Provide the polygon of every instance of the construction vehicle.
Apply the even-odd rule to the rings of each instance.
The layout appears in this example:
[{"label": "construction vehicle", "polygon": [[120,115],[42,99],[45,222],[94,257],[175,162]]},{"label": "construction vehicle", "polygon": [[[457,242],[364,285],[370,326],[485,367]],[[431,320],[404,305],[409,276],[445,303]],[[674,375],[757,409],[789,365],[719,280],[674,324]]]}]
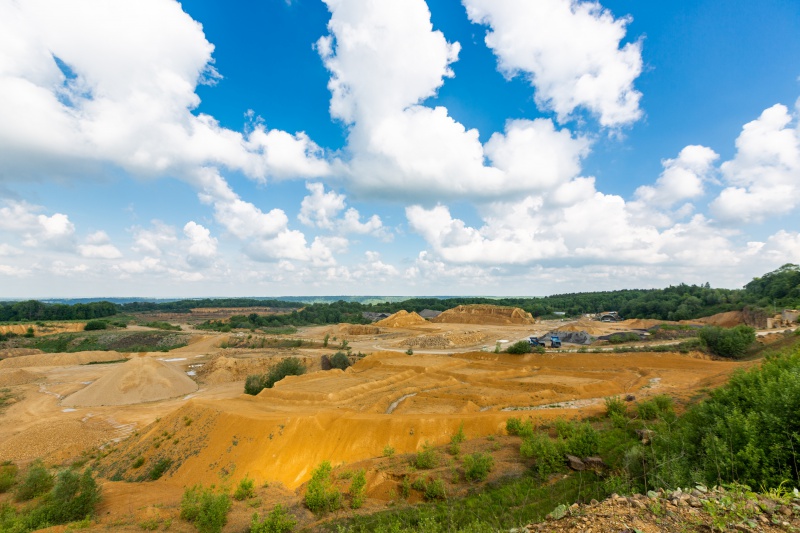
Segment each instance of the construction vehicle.
[{"label": "construction vehicle", "polygon": [[618,322],[624,319],[615,311],[608,311],[606,312],[599,313],[595,315],[595,320],[606,322]]},{"label": "construction vehicle", "polygon": [[533,336],[529,336],[529,344],[533,347],[546,347],[546,343],[542,340],[541,340],[537,337]]},{"label": "construction vehicle", "polygon": [[550,339],[551,343],[550,347],[553,348],[561,348],[562,344],[559,336],[555,335],[551,335]]}]

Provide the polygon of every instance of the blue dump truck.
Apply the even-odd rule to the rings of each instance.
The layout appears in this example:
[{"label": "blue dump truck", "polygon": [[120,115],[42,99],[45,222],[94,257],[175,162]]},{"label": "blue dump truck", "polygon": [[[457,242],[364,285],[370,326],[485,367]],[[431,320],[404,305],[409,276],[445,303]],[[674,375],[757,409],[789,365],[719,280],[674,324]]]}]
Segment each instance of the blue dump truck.
[{"label": "blue dump truck", "polygon": [[546,343],[538,338],[539,337],[532,336],[530,337],[529,338],[529,342],[532,347],[546,347]]},{"label": "blue dump truck", "polygon": [[551,335],[550,339],[551,343],[550,347],[553,348],[561,348],[562,344],[559,336],[555,335]]}]

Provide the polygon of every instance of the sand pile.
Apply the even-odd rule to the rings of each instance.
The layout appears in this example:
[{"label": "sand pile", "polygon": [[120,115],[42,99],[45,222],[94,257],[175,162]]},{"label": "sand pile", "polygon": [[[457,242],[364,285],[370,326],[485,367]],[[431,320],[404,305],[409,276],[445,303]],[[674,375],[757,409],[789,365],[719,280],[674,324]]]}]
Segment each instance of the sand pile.
[{"label": "sand pile", "polygon": [[127,405],[166,399],[188,394],[197,390],[197,384],[180,369],[162,361],[147,357],[138,357],[116,367],[112,371],[88,386],[64,399],[62,405],[73,406]]},{"label": "sand pile", "polygon": [[23,356],[27,355],[31,355],[43,353],[40,349],[26,348],[8,348],[0,350],[0,359],[5,358]]},{"label": "sand pile", "polygon": [[564,333],[571,332],[583,332],[593,336],[598,336],[605,333],[606,329],[591,322],[579,322],[559,327],[556,331]]},{"label": "sand pile", "polygon": [[415,312],[408,313],[407,311],[401,310],[384,319],[379,321],[374,324],[376,326],[397,328],[406,327],[411,327],[427,323],[427,321]]},{"label": "sand pile", "polygon": [[689,322],[699,323],[716,326],[725,327],[733,327],[737,325],[746,323],[745,318],[741,311],[730,311],[694,320]]},{"label": "sand pile", "polygon": [[340,324],[338,329],[341,334],[350,335],[365,335],[378,334],[382,332],[379,327],[369,325],[349,324]]},{"label": "sand pile", "polygon": [[486,333],[474,332],[449,332],[438,335],[427,335],[406,339],[401,345],[414,348],[441,349],[469,346],[481,344],[488,338]]},{"label": "sand pile", "polygon": [[13,386],[26,384],[35,381],[41,377],[40,375],[23,369],[14,369],[12,370],[0,370],[0,387]]},{"label": "sand pile", "polygon": [[519,308],[481,304],[475,305],[461,305],[449,310],[445,311],[437,317],[431,319],[431,322],[440,323],[477,324],[498,325],[523,324],[534,324],[535,322],[531,314]]},{"label": "sand pile", "polygon": [[637,329],[646,330],[662,324],[675,324],[675,322],[671,322],[651,319],[630,319],[617,323],[631,329]]},{"label": "sand pile", "polygon": [[0,325],[0,334],[10,333],[14,333],[18,335],[22,335],[26,333],[29,327],[33,327],[35,335],[39,336],[42,335],[69,332],[79,332],[84,330],[85,323],[81,322],[67,322],[63,323],[47,323],[41,326],[36,324],[12,324]]},{"label": "sand pile", "polygon": [[103,362],[116,361],[126,358],[116,351],[82,351],[84,352],[64,353],[41,353],[10,358],[0,361],[0,369],[5,368],[20,368],[42,366],[68,366],[86,364],[92,362]]}]

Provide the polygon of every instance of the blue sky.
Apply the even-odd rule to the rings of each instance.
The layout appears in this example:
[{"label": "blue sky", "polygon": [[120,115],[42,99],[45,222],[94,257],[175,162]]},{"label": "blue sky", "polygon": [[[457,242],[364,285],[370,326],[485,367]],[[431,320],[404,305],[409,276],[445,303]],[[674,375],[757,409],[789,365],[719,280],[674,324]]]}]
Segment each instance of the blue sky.
[{"label": "blue sky", "polygon": [[155,297],[372,294],[413,295],[531,295],[710,282],[713,286],[736,287],[787,262],[800,263],[800,110],[800,4],[790,0],[665,2],[538,0],[327,0],[263,0],[259,2],[76,0],[0,0],[0,297],[150,296]]}]

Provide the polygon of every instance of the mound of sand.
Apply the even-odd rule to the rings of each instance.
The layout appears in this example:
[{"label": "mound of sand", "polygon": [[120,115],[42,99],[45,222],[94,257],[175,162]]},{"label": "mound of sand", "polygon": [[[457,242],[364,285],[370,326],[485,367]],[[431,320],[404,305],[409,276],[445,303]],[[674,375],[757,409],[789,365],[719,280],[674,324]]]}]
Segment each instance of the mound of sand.
[{"label": "mound of sand", "polygon": [[197,390],[197,384],[181,370],[164,362],[148,357],[137,357],[124,363],[90,385],[64,399],[62,405],[73,406],[127,405],[162,400],[188,394]]},{"label": "mound of sand", "polygon": [[8,348],[0,350],[0,359],[5,358],[23,356],[27,355],[31,355],[43,353],[40,349],[26,348]]},{"label": "mound of sand", "polygon": [[370,325],[348,324],[340,324],[338,328],[339,333],[347,335],[366,335],[377,334],[381,333],[380,328],[375,326]]},{"label": "mound of sand", "polygon": [[126,358],[116,351],[82,351],[84,352],[64,353],[41,353],[10,358],[0,361],[0,369],[5,368],[19,368],[43,366],[68,366],[85,364],[93,362],[103,362],[116,361]]},{"label": "mound of sand", "polygon": [[707,317],[702,318],[692,321],[696,323],[698,322],[704,324],[723,327],[732,327],[746,323],[745,317],[741,311],[731,311],[729,312],[721,313]]},{"label": "mound of sand", "polygon": [[34,332],[36,336],[67,332],[79,332],[84,330],[85,323],[81,322],[60,322],[56,323],[47,323],[42,325],[34,324],[10,324],[0,325],[0,334],[11,333],[19,335],[25,334],[29,328],[33,328]]},{"label": "mound of sand", "polygon": [[474,305],[461,305],[443,312],[443,313],[436,317],[431,319],[431,322],[442,323],[475,324],[498,325],[523,324],[534,324],[535,321],[531,314],[519,308],[481,304]]},{"label": "mound of sand", "polygon": [[675,322],[671,322],[651,319],[630,319],[617,323],[631,329],[635,329],[646,330],[662,324],[675,324]]},{"label": "mound of sand", "polygon": [[0,370],[0,387],[13,386],[26,384],[35,381],[41,377],[40,375],[23,369],[14,369],[12,370]]},{"label": "mound of sand", "polygon": [[580,332],[586,333],[593,336],[598,336],[604,334],[606,328],[599,327],[591,322],[579,322],[563,326],[557,328],[557,332],[562,333],[566,333],[571,332],[575,333]]},{"label": "mound of sand", "polygon": [[411,327],[427,323],[427,321],[415,312],[408,313],[407,311],[401,310],[384,319],[379,321],[374,324],[376,326],[396,328]]},{"label": "mound of sand", "polygon": [[403,341],[401,345],[413,348],[442,349],[457,347],[471,346],[481,344],[489,337],[485,334],[480,332],[471,332],[449,332],[438,335],[426,335],[410,338]]}]

